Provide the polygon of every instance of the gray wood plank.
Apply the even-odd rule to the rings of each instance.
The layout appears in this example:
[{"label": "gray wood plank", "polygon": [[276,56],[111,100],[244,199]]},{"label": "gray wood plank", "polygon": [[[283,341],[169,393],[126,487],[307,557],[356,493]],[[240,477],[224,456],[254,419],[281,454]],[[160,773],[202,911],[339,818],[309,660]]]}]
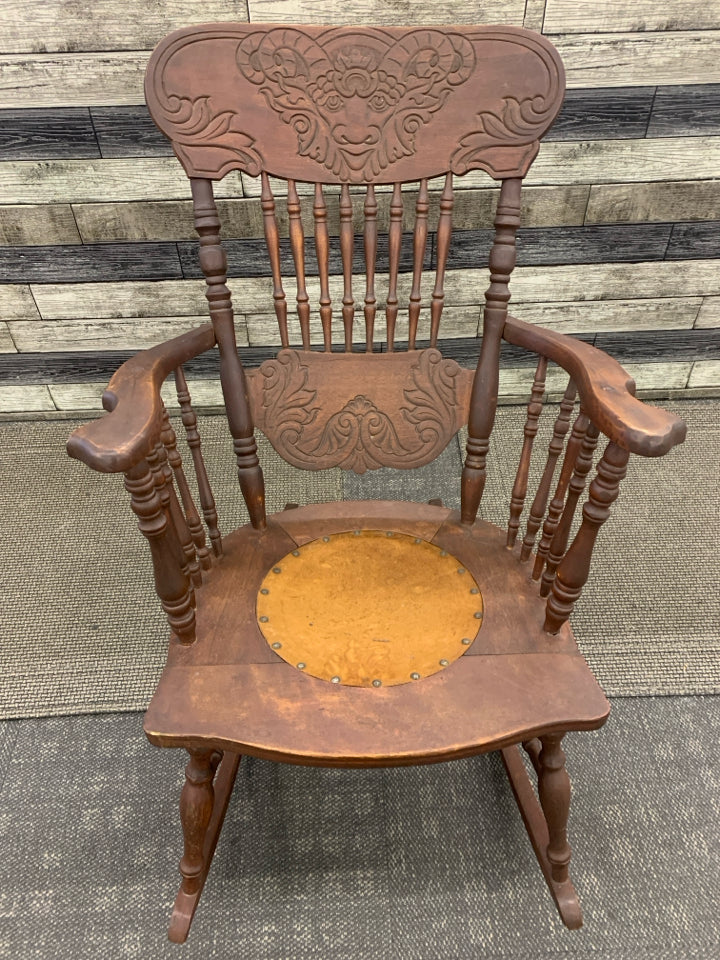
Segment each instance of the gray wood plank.
[{"label": "gray wood plank", "polygon": [[51,158],[82,158],[99,157],[100,153],[89,111],[86,107],[67,108],[57,107],[52,109],[25,110],[7,109],[0,110],[0,160],[29,160]]},{"label": "gray wood plank", "polygon": [[116,107],[94,107],[90,111],[102,158],[111,158],[151,156],[172,156],[172,150],[169,140],[161,133],[152,120],[145,106],[120,106]]},{"label": "gray wood plank", "polygon": [[70,204],[48,204],[46,205],[18,205],[0,206],[0,246],[20,246],[54,244],[78,244],[82,242]]},{"label": "gray wood plank", "polygon": [[176,245],[172,244],[99,244],[94,245],[0,248],[0,281],[11,283],[49,283],[63,281],[85,282],[103,280],[135,280],[164,279],[182,276]]},{"label": "gray wood plank", "polygon": [[544,34],[561,33],[599,33],[623,31],[671,31],[720,28],[720,9],[716,4],[698,0],[665,0],[661,5],[654,0],[611,0],[605,3],[598,3],[594,0],[547,0],[544,21]]},{"label": "gray wood plank", "polygon": [[[518,265],[528,265],[661,260],[664,256],[671,230],[670,224],[633,224],[618,226],[594,226],[539,228],[521,228],[517,234]],[[467,231],[453,234],[448,262],[454,270],[474,266],[487,260],[492,240],[492,231]]]},{"label": "gray wood plank", "polygon": [[602,183],[591,185],[589,200],[585,216],[585,223],[664,222],[698,220],[720,220],[720,179],[691,181],[611,184]]},{"label": "gray wood plank", "polygon": [[31,53],[55,51],[150,50],[170,31],[195,23],[229,20],[248,20],[245,0],[203,0],[202,5],[189,4],[183,0],[154,0],[141,6],[119,0],[95,0],[91,3],[56,3],[45,0],[23,0],[21,16],[14,4],[0,4],[0,53]]},{"label": "gray wood plank", "polygon": [[524,17],[522,25],[527,29],[542,33],[546,0],[526,0]]},{"label": "gray wood plank", "polygon": [[646,330],[657,331],[673,329],[691,329],[696,318],[702,302],[702,297],[677,297],[658,299],[606,300],[553,303],[535,303],[517,304],[511,309],[512,314],[522,320],[565,333],[583,333],[620,330],[633,332]]},{"label": "gray wood plank", "polygon": [[666,259],[685,259],[716,258],[720,256],[720,222],[716,221],[709,222],[675,223],[672,227],[672,234],[667,248]]},{"label": "gray wood plank", "polygon": [[41,108],[58,106],[59,98],[66,107],[100,105],[143,104],[143,79],[149,56],[148,51],[132,51],[76,54],[70,53],[0,55],[0,88],[5,106],[12,108]]},{"label": "gray wood plank", "polygon": [[720,359],[714,360],[697,361],[693,364],[687,385],[690,388],[707,387],[715,387],[720,386]]},{"label": "gray wood plank", "polygon": [[717,135],[720,131],[720,83],[664,87],[658,88],[647,132],[648,137]]},{"label": "gray wood plank", "polygon": [[[565,64],[569,88],[626,87],[629,81],[634,85],[702,84],[720,82],[720,30],[686,30],[674,32],[602,33],[584,32],[575,35],[563,26],[551,31],[546,23],[544,30],[558,50]],[[655,4],[655,0],[648,0],[660,11],[665,7]],[[606,9],[592,0],[594,7],[600,10]],[[708,10],[714,5],[707,4]]]},{"label": "gray wood plank", "polygon": [[344,25],[348,23],[394,25],[406,26],[409,22],[420,24],[448,24],[502,23],[522,26],[525,9],[525,0],[476,0],[472,4],[462,0],[450,0],[439,6],[434,0],[413,0],[411,7],[406,3],[388,3],[384,0],[354,0],[351,9],[341,3],[323,3],[321,13],[316,0],[293,0],[292,4],[284,0],[248,0],[250,22],[280,22],[291,23],[314,22]]},{"label": "gray wood plank", "polygon": [[720,296],[709,296],[704,298],[702,305],[695,323],[695,328],[716,328],[720,327]]},{"label": "gray wood plank", "polygon": [[590,90],[568,90],[560,113],[546,137],[546,141],[567,141],[636,138],[645,137],[656,87],[650,86],[640,87],[614,88]]},{"label": "gray wood plank", "polygon": [[18,351],[10,333],[7,323],[3,321],[4,322],[0,322],[0,354],[15,353]]},{"label": "gray wood plank", "polygon": [[0,315],[5,321],[15,319],[40,319],[40,317],[32,294],[29,285],[0,284]]},{"label": "gray wood plank", "polygon": [[53,400],[46,385],[16,385],[0,384],[0,412],[6,413],[13,412],[26,412],[47,411],[56,409]]}]

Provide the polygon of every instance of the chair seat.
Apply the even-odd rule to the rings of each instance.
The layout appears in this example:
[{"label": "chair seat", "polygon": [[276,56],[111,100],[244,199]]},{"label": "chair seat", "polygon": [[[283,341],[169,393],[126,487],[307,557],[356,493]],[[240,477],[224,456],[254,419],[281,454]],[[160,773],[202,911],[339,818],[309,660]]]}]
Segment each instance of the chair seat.
[{"label": "chair seat", "polygon": [[[553,731],[598,728],[606,720],[610,707],[577,647],[568,623],[553,637],[543,631],[545,604],[528,574],[531,568],[505,547],[505,532],[482,520],[464,527],[457,514],[439,506],[383,501],[354,501],[313,505],[272,515],[264,531],[245,526],[224,538],[224,553],[197,594],[197,640],[188,647],[172,641],[167,664],[145,718],[145,732],[153,744],[184,747],[190,741],[285,762],[334,766],[380,766],[440,761],[496,749]],[[292,604],[284,612],[290,655],[279,638],[276,608],[260,606],[271,598],[259,592],[288,555],[310,568],[318,551],[313,547],[335,538],[342,551],[352,550],[354,537],[336,538],[338,534],[355,534],[358,544],[371,545],[378,557],[375,584],[368,583],[368,607],[376,606],[375,623],[386,615],[390,634],[410,612],[415,613],[417,641],[395,644],[401,660],[382,659],[383,679],[366,676],[347,660],[330,659],[339,677],[324,663],[298,670],[294,654],[304,641],[302,602],[294,622]],[[457,581],[480,588],[470,607],[458,596],[451,577],[438,576],[434,595],[419,597],[417,589],[394,609],[380,597],[385,537],[402,553],[402,539],[409,538],[432,558],[427,562],[449,565],[468,576]],[[338,629],[352,636],[358,616],[355,604],[363,573],[360,564],[346,603],[342,585],[351,583],[352,559],[346,555],[344,573],[337,576],[338,603],[334,614]],[[409,673],[415,646],[418,656],[439,664],[435,672]],[[264,629],[258,610],[271,610],[274,632]],[[337,554],[332,554],[328,575],[336,574]],[[427,629],[416,614],[424,601]],[[433,643],[445,644],[438,662]],[[337,620],[346,606],[347,625]],[[403,577],[401,564],[393,589]],[[369,530],[383,534],[372,541]]]}]

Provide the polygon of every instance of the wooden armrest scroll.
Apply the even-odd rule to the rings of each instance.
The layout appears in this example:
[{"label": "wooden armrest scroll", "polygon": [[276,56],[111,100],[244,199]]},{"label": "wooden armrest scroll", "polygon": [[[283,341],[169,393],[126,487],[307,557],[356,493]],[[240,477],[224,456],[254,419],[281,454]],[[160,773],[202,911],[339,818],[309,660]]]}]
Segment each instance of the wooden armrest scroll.
[{"label": "wooden armrest scroll", "polygon": [[207,324],[157,346],[140,352],[122,365],[113,376],[102,398],[103,405],[109,415],[79,427],[71,436],[67,444],[68,454],[100,472],[110,473],[127,471],[147,455],[161,428],[163,405],[160,394],[161,386],[169,373],[186,361],[212,348],[216,342],[212,324]]},{"label": "wooden armrest scroll", "polygon": [[641,402],[634,395],[635,383],[618,362],[599,349],[560,333],[543,329],[508,315],[502,337],[508,342],[549,358],[562,367],[570,374],[577,385],[584,410],[601,431],[619,446],[633,453],[649,457],[661,456],[685,439],[686,426],[683,420],[668,412]]}]

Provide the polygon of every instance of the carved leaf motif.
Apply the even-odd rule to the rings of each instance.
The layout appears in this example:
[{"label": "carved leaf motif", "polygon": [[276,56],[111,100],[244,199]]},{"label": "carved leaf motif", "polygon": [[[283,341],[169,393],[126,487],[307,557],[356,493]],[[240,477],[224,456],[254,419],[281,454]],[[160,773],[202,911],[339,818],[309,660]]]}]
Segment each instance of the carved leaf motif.
[{"label": "carved leaf motif", "polygon": [[330,414],[322,428],[307,429],[316,423],[321,407],[316,401],[321,390],[308,388],[309,370],[295,350],[281,350],[276,359],[265,362],[260,369],[263,378],[263,429],[277,451],[289,462],[300,467],[315,469],[337,466],[360,473],[383,466],[410,467],[428,462],[443,449],[456,429],[457,384],[456,379],[459,368],[454,361],[444,359],[437,349],[420,351],[410,371],[412,385],[401,392],[406,403],[400,408],[406,423],[412,426],[411,441],[396,427],[390,414],[378,408],[374,400],[365,395],[357,395],[346,402],[340,410]]}]

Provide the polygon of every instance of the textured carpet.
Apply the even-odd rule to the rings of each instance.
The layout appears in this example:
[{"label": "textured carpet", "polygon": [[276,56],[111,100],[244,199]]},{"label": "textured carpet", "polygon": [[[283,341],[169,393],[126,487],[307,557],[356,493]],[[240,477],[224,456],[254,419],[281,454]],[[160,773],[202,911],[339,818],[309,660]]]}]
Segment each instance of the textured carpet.
[{"label": "textured carpet", "polygon": [[144,960],[162,957],[253,960],[443,960],[572,958],[576,960],[716,960],[720,953],[720,916],[716,907],[720,879],[720,752],[718,745],[720,698],[616,699],[610,721],[599,733],[570,735],[565,746],[575,791],[570,823],[574,877],[585,911],[585,928],[571,933],[562,926],[536,863],[497,754],[447,764],[390,770],[330,770],[292,767],[244,758],[219,846],[188,943],[182,948],[166,942],[166,926],[177,887],[181,839],[176,806],[184,754],[152,748],[143,738],[139,714],[12,721],[0,725],[0,834],[6,867],[0,890],[0,958],[29,960]]},{"label": "textured carpet", "polygon": [[[97,475],[65,456],[64,443],[74,424],[62,422],[0,424],[0,489],[5,509],[4,602],[0,608],[0,629],[4,638],[3,669],[0,679],[0,717],[22,717],[144,708],[164,662],[167,630],[153,590],[147,545],[136,529],[120,478]],[[707,693],[720,691],[720,567],[718,551],[720,516],[720,404],[716,401],[682,401],[667,405],[688,420],[689,441],[660,461],[633,460],[613,517],[601,533],[592,577],[574,616],[575,629],[587,658],[608,693],[620,695]],[[461,447],[455,440],[436,463],[414,472],[375,471],[361,477],[336,471],[308,474],[290,468],[264,443],[260,446],[268,483],[269,510],[278,510],[289,500],[302,503],[338,498],[377,497],[425,500],[440,496],[448,506],[457,506]],[[522,407],[500,408],[490,458],[490,478],[483,504],[484,516],[504,525],[525,416]],[[223,418],[200,418],[205,453],[218,504],[222,529],[226,532],[245,519]],[[552,408],[541,421],[545,437],[552,426]]]}]

